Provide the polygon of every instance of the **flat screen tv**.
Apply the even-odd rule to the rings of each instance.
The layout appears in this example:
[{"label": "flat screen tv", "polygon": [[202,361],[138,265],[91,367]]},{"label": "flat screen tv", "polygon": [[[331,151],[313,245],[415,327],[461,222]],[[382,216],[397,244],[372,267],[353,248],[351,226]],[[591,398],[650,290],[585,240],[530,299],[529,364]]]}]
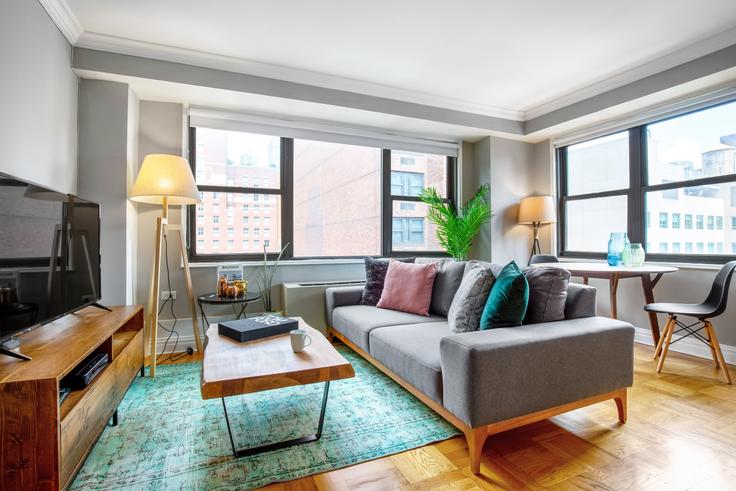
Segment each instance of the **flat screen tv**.
[{"label": "flat screen tv", "polygon": [[100,212],[98,204],[31,184],[0,173],[0,337],[1,353],[23,358],[22,354],[10,350],[14,336],[99,301],[100,297]]}]

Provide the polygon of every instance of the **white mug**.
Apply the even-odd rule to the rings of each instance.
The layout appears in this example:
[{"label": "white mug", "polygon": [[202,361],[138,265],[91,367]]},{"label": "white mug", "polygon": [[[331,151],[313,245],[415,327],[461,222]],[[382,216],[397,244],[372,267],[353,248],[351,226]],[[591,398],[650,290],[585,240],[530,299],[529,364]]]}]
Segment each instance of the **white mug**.
[{"label": "white mug", "polygon": [[290,331],[290,338],[292,349],[295,353],[302,352],[305,348],[311,344],[311,338],[307,335],[305,330],[298,329]]}]

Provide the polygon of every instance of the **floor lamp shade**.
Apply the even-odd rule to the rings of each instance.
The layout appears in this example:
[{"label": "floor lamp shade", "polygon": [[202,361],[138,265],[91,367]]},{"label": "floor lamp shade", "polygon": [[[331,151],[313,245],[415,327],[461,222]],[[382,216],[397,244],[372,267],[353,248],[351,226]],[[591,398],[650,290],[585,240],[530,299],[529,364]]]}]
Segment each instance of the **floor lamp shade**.
[{"label": "floor lamp shade", "polygon": [[519,207],[518,222],[521,224],[544,223],[552,223],[556,222],[556,217],[554,201],[551,196],[535,196],[522,199]]},{"label": "floor lamp shade", "polygon": [[200,199],[198,190],[190,167],[186,159],[179,156],[162,154],[150,154],[145,157],[130,196],[133,201],[152,204],[163,204],[165,197],[169,205],[187,205],[199,203]]}]

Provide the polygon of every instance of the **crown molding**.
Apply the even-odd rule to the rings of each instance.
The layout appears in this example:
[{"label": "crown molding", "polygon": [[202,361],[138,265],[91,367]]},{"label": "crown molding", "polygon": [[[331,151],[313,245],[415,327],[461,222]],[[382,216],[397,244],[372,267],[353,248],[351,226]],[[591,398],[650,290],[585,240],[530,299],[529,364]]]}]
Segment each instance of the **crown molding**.
[{"label": "crown molding", "polygon": [[688,62],[732,45],[736,43],[736,27],[704,39],[696,43],[682,46],[661,56],[649,59],[587,85],[570,91],[563,95],[551,99],[545,102],[523,109],[523,119],[527,121],[565,107],[658,73]]},{"label": "crown molding", "polygon": [[61,32],[71,45],[75,45],[79,39],[83,32],[82,26],[65,0],[38,0],[41,5]]},{"label": "crown molding", "polygon": [[77,47],[186,64],[309,85],[420,104],[510,120],[522,121],[523,112],[518,110],[484,105],[468,101],[446,97],[322,73],[205,52],[146,42],[92,32],[84,31],[76,43]]}]

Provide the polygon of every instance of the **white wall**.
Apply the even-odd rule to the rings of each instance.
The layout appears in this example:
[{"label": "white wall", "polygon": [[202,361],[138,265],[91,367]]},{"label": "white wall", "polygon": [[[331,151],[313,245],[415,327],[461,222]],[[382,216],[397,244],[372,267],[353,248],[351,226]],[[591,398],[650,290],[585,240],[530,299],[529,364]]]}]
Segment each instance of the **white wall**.
[{"label": "white wall", "polygon": [[1,0],[0,5],[0,58],[3,68],[0,77],[0,147],[3,155],[0,161],[0,171],[65,193],[75,193],[77,184],[77,78],[71,68],[71,47],[37,0]]},{"label": "white wall", "polygon": [[78,194],[101,205],[101,217],[102,303],[112,305],[129,303],[133,301],[132,267],[133,245],[129,242],[135,234],[135,223],[131,223],[131,213],[128,202],[128,189],[131,176],[135,171],[132,166],[137,158],[130,155],[137,145],[137,99],[127,84],[107,81],[82,79],[79,85],[79,168]]}]

